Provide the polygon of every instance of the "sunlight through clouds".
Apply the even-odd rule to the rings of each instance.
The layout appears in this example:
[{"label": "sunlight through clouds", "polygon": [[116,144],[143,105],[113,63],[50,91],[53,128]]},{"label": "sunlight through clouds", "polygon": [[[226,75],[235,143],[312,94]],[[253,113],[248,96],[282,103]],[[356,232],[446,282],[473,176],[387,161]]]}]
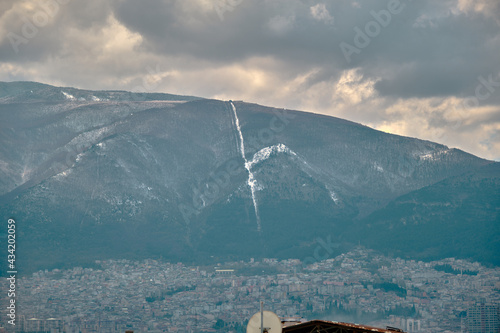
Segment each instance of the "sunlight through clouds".
[{"label": "sunlight through clouds", "polygon": [[[433,140],[489,158],[497,158],[500,154],[493,128],[486,126],[500,122],[500,90],[497,76],[486,86],[480,88],[481,93],[490,95],[469,110],[460,106],[475,94],[481,76],[485,81],[490,74],[498,73],[500,3],[495,0],[454,0],[439,2],[425,0],[405,4],[414,10],[404,10],[392,19],[349,64],[345,59],[339,46],[343,42],[353,43],[356,33],[354,28],[363,27],[374,18],[373,14],[387,9],[387,0],[368,1],[304,2],[299,0],[259,1],[168,0],[151,2],[149,6],[130,0],[69,2],[58,6],[57,12],[42,26],[34,26],[33,15],[45,15],[42,4],[34,0],[16,1],[6,0],[0,4],[0,80],[25,80],[90,89],[113,89],[132,90],[143,85],[143,78],[148,77],[149,85],[161,92],[213,98],[242,100],[267,105],[337,116],[397,134]],[[17,45],[18,53],[7,36],[10,32],[26,40]],[[29,31],[29,24],[38,30],[27,38],[22,35]],[[228,5],[222,16],[218,15],[217,6]]]},{"label": "sunlight through clouds", "polygon": [[369,79],[364,78],[358,69],[354,69],[345,71],[336,85],[336,89],[335,89],[339,96],[344,102],[355,105],[373,96],[374,96],[375,92],[374,88],[375,80]]}]

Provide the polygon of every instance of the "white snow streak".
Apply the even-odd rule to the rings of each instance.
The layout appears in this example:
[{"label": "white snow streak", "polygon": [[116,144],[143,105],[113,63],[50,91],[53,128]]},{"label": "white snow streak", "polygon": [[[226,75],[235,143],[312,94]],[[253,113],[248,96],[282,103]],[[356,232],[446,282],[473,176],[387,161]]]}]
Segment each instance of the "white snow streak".
[{"label": "white snow streak", "polygon": [[[249,176],[248,177],[247,184],[250,189],[256,217],[257,221],[257,230],[261,233],[261,223],[258,205],[256,198],[256,193],[258,184],[252,169],[256,165],[270,158],[273,154],[284,153],[298,157],[304,164],[308,168],[313,170],[313,168],[304,160],[297,155],[297,154],[282,143],[264,148],[255,153],[251,161],[248,161],[245,154],[245,149],[244,140],[241,129],[239,120],[236,109],[233,103],[230,102],[234,114],[236,127],[240,140],[239,145],[239,149],[241,156],[244,160],[244,164]],[[339,202],[339,199],[334,191],[329,190],[332,201],[336,204]]]},{"label": "white snow streak", "polygon": [[249,175],[247,182],[248,186],[250,187],[253,204],[256,217],[257,221],[257,230],[261,233],[261,224],[258,206],[255,193],[256,191],[256,187],[257,183],[254,175],[251,170],[251,165],[246,158],[245,153],[244,140],[241,129],[236,109],[233,103],[230,102],[235,118],[236,127],[240,138],[240,152],[245,164],[245,168]]}]

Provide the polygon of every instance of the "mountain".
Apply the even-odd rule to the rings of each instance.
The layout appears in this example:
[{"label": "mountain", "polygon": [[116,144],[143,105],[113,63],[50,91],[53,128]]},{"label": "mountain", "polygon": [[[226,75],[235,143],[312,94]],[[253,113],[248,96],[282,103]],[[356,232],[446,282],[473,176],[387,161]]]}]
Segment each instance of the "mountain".
[{"label": "mountain", "polygon": [[[335,243],[336,252],[360,243],[384,251],[421,259],[456,256],[498,265],[499,164],[432,142],[383,133],[362,125],[337,118],[240,102],[222,101],[183,96],[112,91],[93,91],[56,87],[30,82],[0,83],[0,209],[3,221],[13,216],[17,223],[17,253],[19,265],[27,270],[80,265],[104,258],[129,258],[162,257],[172,261],[203,262],[254,257],[313,257],[316,246],[327,238]],[[403,236],[413,232],[416,238]]]},{"label": "mountain", "polygon": [[368,217],[362,220],[360,227],[364,228],[365,234],[369,240],[368,245],[375,246],[376,240],[382,239],[388,240],[377,247],[401,256],[405,255],[415,258],[424,259],[448,257],[468,257],[485,262],[499,264],[498,254],[500,249],[500,192],[500,163],[493,163],[458,176],[450,177],[437,183],[399,197],[391,202],[385,207],[373,213]]}]

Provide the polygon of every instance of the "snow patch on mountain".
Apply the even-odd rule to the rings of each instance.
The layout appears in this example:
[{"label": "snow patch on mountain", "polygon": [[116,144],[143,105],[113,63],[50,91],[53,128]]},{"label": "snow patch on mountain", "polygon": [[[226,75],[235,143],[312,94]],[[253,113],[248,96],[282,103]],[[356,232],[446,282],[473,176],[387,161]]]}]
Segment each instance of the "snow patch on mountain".
[{"label": "snow patch on mountain", "polygon": [[63,171],[55,175],[54,178],[59,181],[65,178],[70,174],[72,173],[72,169],[70,168],[68,169]]},{"label": "snow patch on mountain", "polygon": [[251,169],[254,165],[258,164],[270,158],[273,154],[284,153],[291,154],[289,155],[297,156],[297,154],[290,149],[285,145],[280,143],[280,144],[264,148],[255,153],[252,160],[248,162],[247,166]]},{"label": "snow patch on mountain", "polygon": [[65,96],[67,100],[75,100],[76,98],[74,96],[63,91],[61,91],[64,96]]},{"label": "snow patch on mountain", "polygon": [[373,165],[374,169],[379,172],[384,172],[384,170],[382,166],[376,162],[374,162]]},{"label": "snow patch on mountain", "polygon": [[77,155],[75,161],[76,163],[80,162],[81,158],[83,157],[84,153],[81,153]]},{"label": "snow patch on mountain", "polygon": [[95,142],[101,141],[104,137],[112,128],[107,126],[100,128],[81,133],[70,141],[67,145],[74,146],[72,145],[81,146],[86,146]]},{"label": "snow patch on mountain", "polygon": [[334,191],[330,190],[329,189],[330,196],[333,202],[336,204],[340,201],[339,200],[336,193]]},{"label": "snow patch on mountain", "polygon": [[430,152],[425,152],[424,154],[420,154],[419,156],[420,160],[429,161],[437,161],[444,155],[448,154],[450,151],[450,149],[444,149],[442,150]]}]

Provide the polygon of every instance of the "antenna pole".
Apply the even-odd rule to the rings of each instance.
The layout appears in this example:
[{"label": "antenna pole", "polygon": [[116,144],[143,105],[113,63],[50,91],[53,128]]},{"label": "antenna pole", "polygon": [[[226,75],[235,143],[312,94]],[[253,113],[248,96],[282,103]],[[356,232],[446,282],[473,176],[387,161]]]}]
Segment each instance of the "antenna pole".
[{"label": "antenna pole", "polygon": [[260,304],[261,320],[261,333],[264,333],[263,318],[263,301],[261,301]]}]

